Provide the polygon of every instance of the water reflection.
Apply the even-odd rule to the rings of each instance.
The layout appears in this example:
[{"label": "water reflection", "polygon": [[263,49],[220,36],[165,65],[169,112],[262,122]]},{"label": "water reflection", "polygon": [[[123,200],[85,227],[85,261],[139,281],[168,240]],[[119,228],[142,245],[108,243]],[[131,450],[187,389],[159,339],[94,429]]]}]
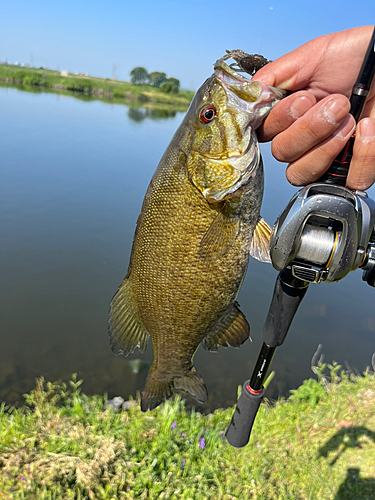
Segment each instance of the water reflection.
[{"label": "water reflection", "polygon": [[148,118],[152,120],[160,120],[172,118],[175,118],[176,114],[176,111],[164,109],[159,109],[140,107],[134,108],[136,107],[130,107],[128,110],[128,117],[134,122],[138,123],[143,121]]},{"label": "water reflection", "polygon": [[[16,88],[19,92],[23,92],[37,94],[52,94],[60,96],[68,96],[72,97],[81,101],[93,101],[99,99],[86,94],[81,92],[77,92],[73,93],[66,90],[57,89],[35,85],[23,84],[19,84],[0,82],[0,88],[8,89],[14,89]],[[105,102],[112,102],[112,99],[101,99]]]},{"label": "water reflection", "polygon": [[[99,101],[108,104],[114,104],[127,105],[123,95],[117,98],[116,93],[112,98],[104,97],[99,97],[78,91],[73,92],[66,90],[58,90],[51,88],[34,85],[22,84],[17,84],[0,82],[0,88],[9,89],[11,90],[15,88],[19,91],[36,94],[53,94],[59,97],[71,97],[80,101],[88,102]],[[146,119],[150,119],[156,121],[166,119],[175,118],[177,114],[182,112],[178,112],[172,109],[164,108],[160,108],[160,104],[154,106],[148,102],[147,107],[137,106],[127,107],[127,115],[131,121],[140,123]]]}]

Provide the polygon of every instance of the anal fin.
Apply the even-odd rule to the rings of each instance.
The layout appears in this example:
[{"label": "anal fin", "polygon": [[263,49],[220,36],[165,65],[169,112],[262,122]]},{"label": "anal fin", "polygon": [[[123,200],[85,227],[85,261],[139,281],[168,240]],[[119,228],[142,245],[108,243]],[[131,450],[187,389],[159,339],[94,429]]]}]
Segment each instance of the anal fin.
[{"label": "anal fin", "polygon": [[135,304],[131,288],[131,284],[128,278],[125,278],[112,300],[110,306],[108,328],[111,346],[114,353],[126,356],[133,352],[136,347],[139,347],[141,353],[146,349],[148,340],[149,334],[138,315]]},{"label": "anal fin", "polygon": [[249,338],[250,330],[250,326],[236,301],[212,328],[202,343],[204,348],[211,351],[217,351],[219,345],[226,347],[230,346],[233,347],[239,347]]}]

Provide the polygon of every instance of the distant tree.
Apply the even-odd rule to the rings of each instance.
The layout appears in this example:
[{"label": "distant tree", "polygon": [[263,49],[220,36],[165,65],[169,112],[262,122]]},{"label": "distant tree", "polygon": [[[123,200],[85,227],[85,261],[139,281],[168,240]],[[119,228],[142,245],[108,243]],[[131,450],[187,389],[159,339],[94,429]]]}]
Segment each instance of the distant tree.
[{"label": "distant tree", "polygon": [[149,78],[149,83],[152,85],[156,87],[161,87],[161,86],[166,80],[166,74],[163,72],[152,72],[148,74]]},{"label": "distant tree", "polygon": [[144,109],[130,107],[128,110],[128,116],[132,121],[137,122],[142,122],[146,117],[146,113]]},{"label": "distant tree", "polygon": [[149,77],[148,73],[146,69],[142,67],[136,67],[130,71],[131,81],[133,83],[139,84],[148,82],[149,78]]},{"label": "distant tree", "polygon": [[172,77],[167,79],[167,82],[170,83],[175,86],[179,89],[180,87],[180,81],[177,79]]},{"label": "distant tree", "polygon": [[163,84],[162,83],[161,89],[163,92],[177,94],[179,90],[180,84],[179,80],[174,78],[167,78]]}]

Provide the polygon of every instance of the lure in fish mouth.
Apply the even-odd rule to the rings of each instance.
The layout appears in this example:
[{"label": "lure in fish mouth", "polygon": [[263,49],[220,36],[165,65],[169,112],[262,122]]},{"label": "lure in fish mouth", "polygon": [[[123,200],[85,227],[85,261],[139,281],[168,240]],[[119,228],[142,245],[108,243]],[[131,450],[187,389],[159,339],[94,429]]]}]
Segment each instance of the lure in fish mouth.
[{"label": "lure in fish mouth", "polygon": [[193,356],[201,342],[206,350],[217,351],[219,346],[239,347],[249,337],[250,327],[236,300],[251,255],[261,261],[269,262],[268,245],[272,228],[259,216],[263,191],[263,167],[255,130],[271,109],[284,96],[282,92],[240,75],[221,58],[215,63],[214,72],[198,90],[183,120],[162,157],[147,190],[135,232],[128,273],[111,302],[109,318],[109,332],[112,349],[117,354],[129,355],[137,347],[143,352],[151,335],[154,357],[142,394],[141,409],[145,411],[154,409],[176,390],[183,390],[202,403],[208,399],[207,390],[203,380],[193,365]]},{"label": "lure in fish mouth", "polygon": [[226,54],[220,59],[225,60],[232,58],[236,62],[231,64],[230,63],[230,67],[237,70],[237,71],[244,72],[252,76],[260,69],[272,61],[268,60],[263,56],[259,54],[249,54],[239,49],[233,50],[226,50]]}]

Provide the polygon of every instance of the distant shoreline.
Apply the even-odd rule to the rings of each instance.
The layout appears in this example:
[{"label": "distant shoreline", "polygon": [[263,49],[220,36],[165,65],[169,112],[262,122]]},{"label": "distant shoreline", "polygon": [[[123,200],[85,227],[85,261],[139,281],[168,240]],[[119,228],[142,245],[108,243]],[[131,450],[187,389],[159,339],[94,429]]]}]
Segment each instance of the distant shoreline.
[{"label": "distant shoreline", "polygon": [[[186,111],[194,95],[193,91],[180,90],[175,94],[164,93],[160,89],[147,84],[134,84],[123,81],[99,78],[86,75],[75,75],[67,72],[60,72],[43,68],[22,67],[8,64],[0,64],[0,83],[6,84],[0,86],[12,86],[31,91],[50,91],[85,99],[91,98],[128,105],[152,107],[177,111]],[[63,73],[68,76],[62,76]]]}]

